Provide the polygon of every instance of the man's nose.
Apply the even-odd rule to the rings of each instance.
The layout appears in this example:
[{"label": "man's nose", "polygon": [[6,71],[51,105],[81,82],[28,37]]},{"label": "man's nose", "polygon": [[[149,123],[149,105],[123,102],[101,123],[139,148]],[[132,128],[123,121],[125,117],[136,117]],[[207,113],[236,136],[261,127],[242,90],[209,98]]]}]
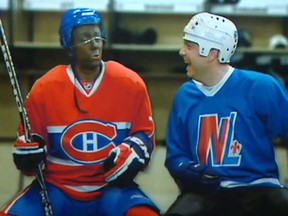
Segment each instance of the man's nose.
[{"label": "man's nose", "polygon": [[179,55],[181,56],[185,55],[185,53],[183,47],[181,47],[179,51]]}]

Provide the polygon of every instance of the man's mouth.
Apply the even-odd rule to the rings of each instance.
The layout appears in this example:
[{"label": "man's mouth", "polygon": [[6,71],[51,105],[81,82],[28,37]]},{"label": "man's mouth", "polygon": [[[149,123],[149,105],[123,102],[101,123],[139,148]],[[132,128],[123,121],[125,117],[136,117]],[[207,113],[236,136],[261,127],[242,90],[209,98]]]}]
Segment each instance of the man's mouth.
[{"label": "man's mouth", "polygon": [[100,55],[98,54],[95,54],[91,57],[93,58],[91,59],[100,60]]},{"label": "man's mouth", "polygon": [[191,62],[188,62],[184,61],[184,62],[187,66],[188,68],[191,64]]}]

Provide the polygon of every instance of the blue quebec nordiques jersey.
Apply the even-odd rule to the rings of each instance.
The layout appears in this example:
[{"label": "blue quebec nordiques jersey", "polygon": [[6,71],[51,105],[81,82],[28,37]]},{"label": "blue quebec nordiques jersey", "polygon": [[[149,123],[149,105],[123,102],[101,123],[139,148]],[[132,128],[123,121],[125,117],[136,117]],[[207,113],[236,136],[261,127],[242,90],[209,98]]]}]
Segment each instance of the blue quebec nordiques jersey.
[{"label": "blue quebec nordiques jersey", "polygon": [[288,93],[272,76],[245,70],[235,69],[220,89],[211,95],[204,94],[197,85],[195,81],[190,81],[183,84],[177,93],[171,111],[168,124],[167,139],[167,147],[166,166],[172,175],[181,162],[193,161],[196,163],[207,164],[212,167],[222,177],[221,186],[226,187],[231,187],[255,185],[270,186],[280,186],[278,178],[279,175],[274,153],[272,141],[275,138],[281,136],[288,141]]}]

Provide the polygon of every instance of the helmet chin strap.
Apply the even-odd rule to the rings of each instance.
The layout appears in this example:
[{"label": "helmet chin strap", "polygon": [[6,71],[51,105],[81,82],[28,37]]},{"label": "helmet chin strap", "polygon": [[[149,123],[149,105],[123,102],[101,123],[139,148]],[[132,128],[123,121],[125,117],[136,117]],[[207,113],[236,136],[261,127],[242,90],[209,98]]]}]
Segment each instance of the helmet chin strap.
[{"label": "helmet chin strap", "polygon": [[[76,87],[74,84],[74,99],[76,107],[80,113],[88,113],[88,111],[81,108],[81,107],[78,100],[76,91]],[[75,75],[74,77],[74,83],[76,80]]]},{"label": "helmet chin strap", "polygon": [[80,104],[77,97],[76,86],[77,79],[80,84],[79,74],[78,76],[75,65],[75,61],[74,63],[71,63],[72,70],[74,75],[74,89],[73,91],[74,99],[76,107],[80,113],[87,113],[88,111],[81,108]]}]

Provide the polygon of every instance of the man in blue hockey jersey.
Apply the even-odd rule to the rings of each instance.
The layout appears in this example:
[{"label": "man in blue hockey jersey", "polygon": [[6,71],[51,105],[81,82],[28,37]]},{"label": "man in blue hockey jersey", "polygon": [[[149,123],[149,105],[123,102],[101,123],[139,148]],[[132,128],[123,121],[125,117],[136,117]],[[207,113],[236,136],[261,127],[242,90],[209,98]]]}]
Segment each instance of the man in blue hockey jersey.
[{"label": "man in blue hockey jersey", "polygon": [[286,90],[271,76],[262,73],[234,68],[230,65],[230,59],[236,49],[238,41],[238,34],[236,26],[231,21],[224,17],[204,12],[195,15],[184,28],[183,39],[183,45],[179,53],[187,65],[187,74],[192,80],[182,85],[176,94],[169,117],[167,132],[167,152],[165,165],[179,187],[181,194],[167,211],[165,215],[204,215],[239,216],[288,215],[288,190],[280,185],[278,169],[273,148],[273,140],[280,137],[287,143],[288,137],[288,95]]}]

